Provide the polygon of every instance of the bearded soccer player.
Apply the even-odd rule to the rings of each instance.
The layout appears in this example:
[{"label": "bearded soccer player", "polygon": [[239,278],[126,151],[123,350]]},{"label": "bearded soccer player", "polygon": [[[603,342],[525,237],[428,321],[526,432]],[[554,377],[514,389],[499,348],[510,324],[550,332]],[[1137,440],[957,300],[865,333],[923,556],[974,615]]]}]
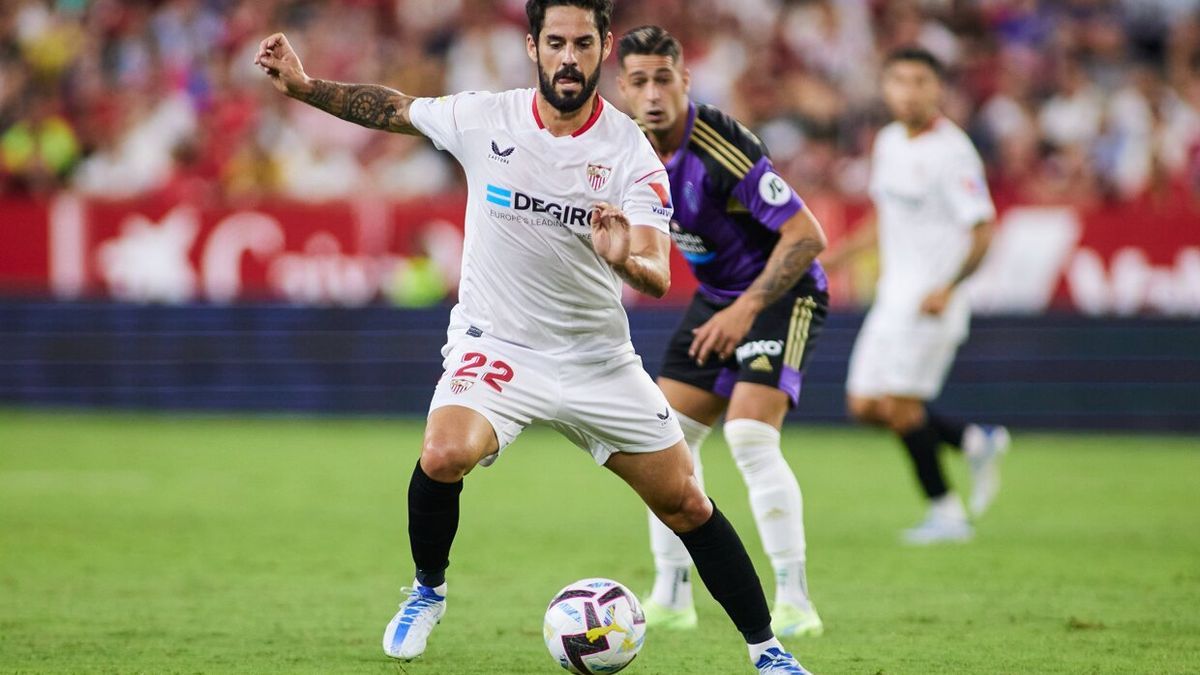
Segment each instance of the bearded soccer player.
[{"label": "bearded soccer player", "polygon": [[684,541],[702,579],[744,637],[759,673],[806,673],[774,636],[763,590],[739,536],[693,477],[691,458],[678,423],[632,347],[620,296],[622,283],[659,298],[669,289],[668,224],[672,211],[664,168],[636,124],[596,94],[601,64],[612,49],[611,0],[530,0],[526,6],[530,28],[525,47],[538,72],[538,88],[494,93],[462,93],[435,99],[415,98],[379,85],[342,84],[309,78],[282,34],[265,39],[256,58],[279,91],[352,122],[376,129],[426,136],[462,163],[469,186],[460,300],[453,310],[443,353],[445,373],[434,391],[421,452],[408,491],[409,537],[417,578],[382,636],[387,655],[408,660],[423,654],[429,636],[446,611],[449,555],[459,520],[459,500],[464,478],[476,465],[489,465],[529,424],[543,423],[557,430],[630,485],[654,513]]},{"label": "bearded soccer player", "polygon": [[[659,26],[645,26],[627,32],[619,42],[619,89],[667,170],[675,209],[671,235],[701,283],[669,346],[658,382],[677,415],[701,481],[699,448],[720,416],[725,413],[724,435],[745,482],[762,543],[775,571],[776,589],[773,628],[778,635],[819,635],[824,626],[809,598],[806,577],[806,552],[801,489],[780,448],[780,429],[788,409],[798,403],[803,372],[827,313],[827,281],[815,257],[825,248],[825,236],[816,218],[775,170],[761,141],[719,109],[689,101],[690,74],[684,67],[680,42]],[[697,621],[689,578],[692,560],[680,539],[651,514],[650,529],[657,579],[645,606],[648,624],[680,629],[695,628]]]},{"label": "bearded soccer player", "polygon": [[972,474],[971,512],[978,517],[992,502],[999,486],[998,461],[1010,443],[1006,428],[964,423],[931,410],[928,403],[938,396],[959,346],[967,337],[971,309],[961,285],[978,268],[989,246],[995,211],[985,183],[982,161],[967,135],[939,112],[943,68],[937,58],[923,48],[903,48],[889,55],[883,70],[883,98],[895,120],[878,133],[873,147],[870,188],[876,214],[825,260],[830,269],[843,265],[850,256],[878,244],[882,269],[874,302],[854,345],[847,382],[847,405],[852,416],[863,423],[889,428],[906,448],[929,507],[924,521],[903,533],[904,541],[917,545],[970,539],[974,531],[960,498],[949,489],[937,454],[942,444],[962,450]]}]

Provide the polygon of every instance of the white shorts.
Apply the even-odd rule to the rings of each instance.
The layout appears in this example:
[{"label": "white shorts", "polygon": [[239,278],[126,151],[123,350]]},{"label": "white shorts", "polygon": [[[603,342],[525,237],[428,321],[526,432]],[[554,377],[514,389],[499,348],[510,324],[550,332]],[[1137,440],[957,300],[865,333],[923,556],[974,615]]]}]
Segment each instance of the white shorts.
[{"label": "white shorts", "polygon": [[[554,428],[603,465],[614,452],[643,453],[667,449],[684,438],[676,416],[632,349],[606,361],[581,363],[559,357],[553,357],[484,335],[477,337],[464,333],[448,342],[442,350],[444,371],[431,400],[430,411],[446,406],[462,406],[478,412],[491,423],[502,451],[528,426],[537,422]],[[480,463],[486,466],[492,464],[499,452]]]},{"label": "white shorts", "polygon": [[868,318],[857,337],[850,360],[846,391],[852,396],[866,398],[880,398],[885,396],[908,397],[928,401],[936,398],[940,392],[962,339],[959,334],[937,329],[930,325],[915,325],[904,328],[877,327]]}]

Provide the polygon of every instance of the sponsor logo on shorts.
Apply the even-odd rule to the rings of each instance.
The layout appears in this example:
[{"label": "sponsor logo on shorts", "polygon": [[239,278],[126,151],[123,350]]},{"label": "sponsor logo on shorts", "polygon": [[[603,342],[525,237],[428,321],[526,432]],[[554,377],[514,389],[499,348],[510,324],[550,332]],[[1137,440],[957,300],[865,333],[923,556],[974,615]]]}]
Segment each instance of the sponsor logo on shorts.
[{"label": "sponsor logo on shorts", "polygon": [[736,351],[736,357],[739,363],[745,362],[753,357],[764,355],[769,357],[778,356],[783,353],[783,340],[759,340],[746,343],[738,347]]},{"label": "sponsor logo on shorts", "polygon": [[659,420],[668,420],[670,417],[670,410],[669,406],[661,413],[655,413]]},{"label": "sponsor logo on shorts", "polygon": [[450,387],[452,394],[456,395],[461,394],[467,391],[475,384],[474,380],[463,378],[455,378],[450,381]]},{"label": "sponsor logo on shorts", "polygon": [[768,373],[773,372],[773,367],[768,356],[764,354],[760,355],[750,362],[749,369],[753,371],[764,372]]}]

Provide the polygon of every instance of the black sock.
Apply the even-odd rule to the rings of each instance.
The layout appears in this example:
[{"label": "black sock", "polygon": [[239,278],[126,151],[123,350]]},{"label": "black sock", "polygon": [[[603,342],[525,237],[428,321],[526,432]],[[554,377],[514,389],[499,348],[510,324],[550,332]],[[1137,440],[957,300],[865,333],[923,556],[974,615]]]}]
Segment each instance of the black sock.
[{"label": "black sock", "polygon": [[445,582],[445,571],[449,565],[448,555],[457,530],[459,515],[459,497],[463,487],[463,480],[450,484],[438,482],[426,475],[418,461],[410,481],[408,495],[409,539],[418,582],[424,586],[437,587]]},{"label": "black sock", "polygon": [[926,418],[929,425],[933,427],[938,434],[942,442],[961,450],[966,425],[955,419],[945,417],[926,407]]},{"label": "black sock", "polygon": [[938,450],[941,438],[939,434],[927,420],[924,425],[906,433],[901,438],[912,460],[916,474],[922,488],[929,499],[936,499],[946,494],[948,490],[938,456]]},{"label": "black sock", "polygon": [[701,579],[712,596],[722,606],[749,644],[758,644],[774,637],[770,625],[771,617],[761,583],[745,548],[733,527],[713,503],[712,517],[697,529],[679,535],[691,556]]}]

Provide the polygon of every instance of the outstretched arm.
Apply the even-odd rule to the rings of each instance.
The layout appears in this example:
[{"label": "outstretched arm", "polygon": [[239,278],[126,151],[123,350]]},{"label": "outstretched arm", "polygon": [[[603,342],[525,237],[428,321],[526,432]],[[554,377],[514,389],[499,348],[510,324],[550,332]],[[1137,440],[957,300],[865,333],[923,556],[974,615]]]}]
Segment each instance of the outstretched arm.
[{"label": "outstretched arm", "polygon": [[254,62],[264,70],[277,90],[345,120],[370,128],[413,135],[421,134],[411,123],[408,110],[415,98],[381,85],[365,84],[346,84],[311,78],[305,72],[298,56],[283,33],[277,33],[262,41]]}]

